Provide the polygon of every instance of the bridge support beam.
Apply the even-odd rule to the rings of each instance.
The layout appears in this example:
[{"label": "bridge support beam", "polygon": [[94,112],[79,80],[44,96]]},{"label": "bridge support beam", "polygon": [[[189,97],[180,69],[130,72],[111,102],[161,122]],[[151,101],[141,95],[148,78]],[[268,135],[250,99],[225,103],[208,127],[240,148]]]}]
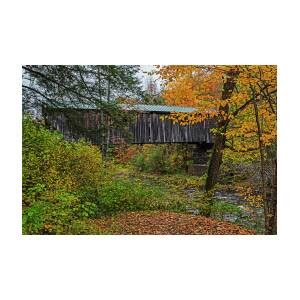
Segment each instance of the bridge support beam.
[{"label": "bridge support beam", "polygon": [[201,144],[193,144],[191,149],[192,155],[192,159],[193,163],[188,167],[188,174],[192,175],[201,176],[206,172],[207,172],[208,166],[208,157],[207,148],[205,145]]}]

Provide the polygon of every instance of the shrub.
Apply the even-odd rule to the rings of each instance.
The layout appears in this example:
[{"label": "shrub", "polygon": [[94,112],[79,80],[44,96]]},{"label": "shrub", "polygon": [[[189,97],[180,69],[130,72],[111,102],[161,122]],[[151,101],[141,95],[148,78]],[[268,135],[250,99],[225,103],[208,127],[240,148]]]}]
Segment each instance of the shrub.
[{"label": "shrub", "polygon": [[37,124],[29,117],[25,117],[23,121],[23,145],[22,152],[23,172],[22,176],[23,182],[23,233],[28,234],[39,234],[43,233],[54,234],[66,234],[74,232],[83,232],[89,225],[84,222],[86,218],[94,216],[97,210],[96,201],[99,194],[99,187],[101,183],[103,170],[101,155],[98,148],[90,145],[84,141],[74,142],[69,142],[64,140],[61,134],[47,130],[43,125]]},{"label": "shrub", "polygon": [[138,146],[134,145],[125,144],[121,144],[117,146],[116,145],[114,152],[114,156],[116,160],[116,162],[122,164],[126,164],[130,162],[133,158],[133,157],[137,155],[138,151]]},{"label": "shrub", "polygon": [[97,207],[95,203],[85,201],[83,202],[75,195],[67,193],[63,193],[57,195],[52,202],[45,200],[40,200],[33,203],[23,211],[23,234],[64,234],[73,233],[74,228],[78,233],[78,226],[86,219],[95,215],[97,210]]},{"label": "shrub", "polygon": [[134,156],[132,160],[132,163],[138,170],[156,173],[167,173],[171,174],[186,169],[188,160],[186,156],[186,152],[182,146],[178,145],[145,145],[140,149],[139,153]]},{"label": "shrub", "polygon": [[96,225],[92,223],[87,220],[75,220],[77,221],[73,221],[70,228],[70,234],[76,235],[80,235],[85,234],[85,235],[89,234],[106,234],[106,232],[100,231],[100,230]]},{"label": "shrub", "polygon": [[42,197],[51,200],[58,191],[82,193],[82,195],[87,194],[96,198],[97,190],[101,181],[102,163],[101,155],[98,149],[83,141],[77,142],[66,142],[58,132],[51,132],[41,125],[35,124],[35,122],[26,116],[23,121],[23,145],[22,152],[23,172],[22,176],[23,182],[23,204],[28,205]]},{"label": "shrub", "polygon": [[144,171],[148,169],[149,169],[147,165],[146,164],[145,155],[142,153],[137,154],[133,159],[132,162],[136,169],[138,169],[140,171]]}]

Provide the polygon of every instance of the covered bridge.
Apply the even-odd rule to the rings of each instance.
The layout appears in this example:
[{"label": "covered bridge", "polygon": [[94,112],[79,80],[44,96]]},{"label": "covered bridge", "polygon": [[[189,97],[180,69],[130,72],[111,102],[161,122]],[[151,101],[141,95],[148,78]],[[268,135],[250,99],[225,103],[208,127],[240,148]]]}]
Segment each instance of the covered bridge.
[{"label": "covered bridge", "polygon": [[43,114],[47,125],[51,128],[62,132],[65,138],[73,140],[84,138],[97,145],[110,144],[119,144],[125,142],[135,144],[150,144],[173,143],[187,144],[187,151],[190,151],[193,163],[189,168],[189,174],[200,175],[206,171],[208,158],[206,150],[211,148],[213,141],[213,137],[210,131],[214,124],[213,120],[206,120],[201,123],[195,124],[180,125],[165,117],[171,113],[192,113],[196,109],[189,107],[136,104],[135,105],[119,104],[122,110],[126,111],[130,115],[129,122],[125,125],[114,123],[110,123],[110,118],[101,111],[95,107],[90,105],[77,107],[71,106],[58,107],[54,108],[46,107],[43,108]]},{"label": "covered bridge", "polygon": [[[119,104],[122,110],[133,113],[133,117],[126,128],[120,128],[117,124],[110,126],[109,133],[109,144],[117,144],[125,141],[134,144],[148,144],[171,143],[205,144],[210,145],[214,142],[210,130],[213,125],[213,121],[209,120],[194,125],[190,124],[183,126],[167,118],[162,118],[171,113],[190,113],[196,110],[191,107],[137,104],[133,105],[123,104]],[[108,118],[102,115],[100,110],[90,105],[78,107],[44,108],[43,113],[45,119],[48,125],[53,129],[61,131],[66,138],[71,139],[76,139],[83,137],[89,140],[94,144],[103,144],[101,133],[101,124],[107,124]]]}]

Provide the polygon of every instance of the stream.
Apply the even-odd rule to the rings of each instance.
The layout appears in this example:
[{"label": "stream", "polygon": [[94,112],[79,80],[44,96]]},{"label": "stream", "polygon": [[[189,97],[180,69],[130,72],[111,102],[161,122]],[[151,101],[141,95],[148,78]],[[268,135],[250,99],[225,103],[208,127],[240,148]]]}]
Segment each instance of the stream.
[{"label": "stream", "polygon": [[[264,215],[263,208],[253,207],[249,205],[245,199],[232,190],[218,190],[214,192],[213,198],[215,207],[223,207],[223,209],[216,210],[212,216],[217,219],[234,223],[248,229],[254,229],[258,234],[263,233],[264,229]],[[197,190],[192,188],[184,190],[192,202],[194,199],[194,194]],[[199,210],[191,205],[187,205],[187,212],[191,213],[195,215],[200,214]]]}]

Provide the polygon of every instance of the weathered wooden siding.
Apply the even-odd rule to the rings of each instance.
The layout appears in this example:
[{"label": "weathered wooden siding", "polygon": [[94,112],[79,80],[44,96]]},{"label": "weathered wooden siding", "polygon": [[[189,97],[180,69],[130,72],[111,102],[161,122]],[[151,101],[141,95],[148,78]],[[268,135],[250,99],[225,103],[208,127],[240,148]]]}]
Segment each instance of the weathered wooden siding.
[{"label": "weathered wooden siding", "polygon": [[133,135],[133,143],[142,143],[140,144],[149,143],[201,143],[205,142],[208,143],[212,143],[212,137],[210,133],[210,129],[212,125],[212,122],[206,121],[198,124],[182,126],[177,123],[173,123],[173,121],[166,119],[162,120],[160,117],[164,115],[160,113],[138,113],[136,117],[136,121],[130,126],[130,131]]},{"label": "weathered wooden siding", "polygon": [[[126,130],[122,130],[114,128],[110,129],[110,143],[117,144],[125,140],[128,142],[137,144],[172,143],[213,143],[213,138],[209,131],[213,126],[213,122],[207,120],[199,124],[182,126],[167,119],[162,120],[160,116],[165,116],[165,113],[151,112],[144,113],[139,111],[135,117],[135,121],[129,125],[128,129],[130,138],[125,134]],[[90,110],[79,110],[72,114],[72,121],[67,113],[62,110],[53,110],[44,112],[47,123],[52,128],[61,131],[67,139],[78,139],[83,136],[95,144],[101,144],[104,139],[101,129],[101,124],[108,122],[108,118],[101,116],[100,111]]]}]

